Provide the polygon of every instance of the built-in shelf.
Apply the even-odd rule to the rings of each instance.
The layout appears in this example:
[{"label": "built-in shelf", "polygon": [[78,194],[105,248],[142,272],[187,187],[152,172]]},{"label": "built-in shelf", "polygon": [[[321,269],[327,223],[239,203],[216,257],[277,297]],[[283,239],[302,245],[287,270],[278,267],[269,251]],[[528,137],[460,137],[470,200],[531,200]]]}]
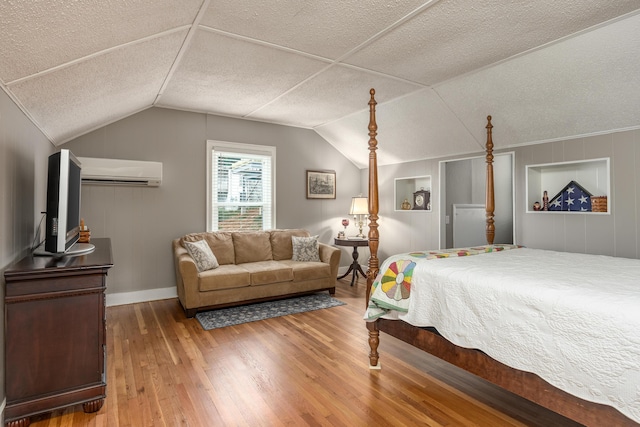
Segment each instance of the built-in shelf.
[{"label": "built-in shelf", "polygon": [[[395,203],[394,207],[394,211],[431,212],[431,203],[433,199],[431,192],[431,175],[424,175],[426,176],[421,176],[398,178],[395,179],[394,192],[395,190],[394,199]],[[425,209],[415,209],[414,194],[415,193],[422,190],[430,192],[428,196],[429,199],[426,203]],[[402,206],[405,200],[410,204],[410,209],[403,209]]]},{"label": "built-in shelf", "polygon": [[[530,165],[526,165],[526,213],[559,213],[609,214],[611,209],[610,186],[610,158],[605,158],[587,160]],[[544,194],[546,190],[549,204],[553,202],[555,197],[560,193],[572,182],[577,183],[578,187],[572,184],[568,194],[578,194],[578,197],[568,196],[571,200],[563,205],[563,210],[554,210],[544,211]],[[589,202],[579,194],[581,191],[580,187],[592,195]],[[586,211],[572,210],[565,209],[570,205],[575,209],[579,206],[588,206]],[[534,205],[537,201],[540,205],[540,211],[535,210]],[[593,210],[588,210],[589,205],[594,205]]]}]

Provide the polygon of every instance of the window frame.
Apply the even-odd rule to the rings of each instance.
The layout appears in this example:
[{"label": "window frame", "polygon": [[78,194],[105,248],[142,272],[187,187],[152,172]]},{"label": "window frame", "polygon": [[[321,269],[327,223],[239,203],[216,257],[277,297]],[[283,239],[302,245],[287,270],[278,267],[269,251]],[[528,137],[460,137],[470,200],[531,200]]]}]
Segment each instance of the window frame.
[{"label": "window frame", "polygon": [[270,176],[271,198],[270,202],[271,208],[271,224],[263,224],[263,230],[271,229],[275,229],[276,219],[276,147],[274,146],[251,144],[214,140],[207,140],[206,147],[206,222],[206,231],[218,231],[213,229],[213,219],[212,215],[214,210],[213,202],[214,203],[212,190],[213,166],[212,158],[214,151],[219,151],[240,154],[249,154],[267,156],[271,158],[271,178]]}]

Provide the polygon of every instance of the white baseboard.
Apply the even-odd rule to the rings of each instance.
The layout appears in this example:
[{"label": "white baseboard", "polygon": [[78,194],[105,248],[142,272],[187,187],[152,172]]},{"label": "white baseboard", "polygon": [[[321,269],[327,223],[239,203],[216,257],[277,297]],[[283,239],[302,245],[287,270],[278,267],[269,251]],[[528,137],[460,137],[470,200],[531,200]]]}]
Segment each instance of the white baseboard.
[{"label": "white baseboard", "polygon": [[175,286],[171,287],[153,289],[149,290],[130,292],[107,294],[106,297],[106,306],[112,306],[123,305],[164,299],[177,298],[177,290]]},{"label": "white baseboard", "polygon": [[[177,289],[174,287],[170,287],[166,288],[158,288],[149,290],[119,293],[106,294],[106,304],[108,307],[122,305],[166,299],[177,298]],[[338,276],[345,274],[348,269],[348,265],[347,267],[339,267],[338,272]]]}]

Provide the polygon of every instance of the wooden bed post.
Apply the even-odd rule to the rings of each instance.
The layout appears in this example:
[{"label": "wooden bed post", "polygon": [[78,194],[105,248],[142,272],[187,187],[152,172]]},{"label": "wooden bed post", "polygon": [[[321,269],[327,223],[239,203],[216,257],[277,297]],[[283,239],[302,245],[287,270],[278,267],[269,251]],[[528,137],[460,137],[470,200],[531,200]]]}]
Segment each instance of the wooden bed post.
[{"label": "wooden bed post", "polygon": [[[377,147],[377,125],[375,115],[375,108],[377,104],[374,97],[375,93],[375,89],[371,88],[370,93],[371,96],[369,101],[370,119],[368,127],[369,133],[369,169],[368,192],[369,226],[368,237],[369,241],[370,255],[368,263],[366,296],[365,301],[368,306],[369,298],[373,282],[379,271],[379,260],[377,255],[379,243],[378,220],[379,205],[378,194],[377,161],[377,157],[376,153]],[[377,326],[377,322],[367,322],[367,328],[369,332],[370,360],[370,368],[374,369],[379,369],[379,355],[377,350],[379,343],[379,331]]]},{"label": "wooden bed post", "polygon": [[486,239],[488,244],[493,244],[495,235],[494,214],[495,207],[494,194],[493,155],[492,127],[490,114],[487,118],[487,123],[486,127],[487,131],[486,154],[486,162],[487,166],[486,177]]}]

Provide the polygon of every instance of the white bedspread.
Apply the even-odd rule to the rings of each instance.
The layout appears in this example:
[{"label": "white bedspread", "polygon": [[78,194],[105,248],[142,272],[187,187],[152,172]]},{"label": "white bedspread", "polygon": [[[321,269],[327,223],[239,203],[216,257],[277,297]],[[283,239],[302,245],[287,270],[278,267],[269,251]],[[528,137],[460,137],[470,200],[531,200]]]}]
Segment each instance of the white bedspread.
[{"label": "white bedspread", "polygon": [[[418,261],[412,278],[409,308],[406,313],[392,312],[383,317],[401,319],[417,326],[433,326],[447,339],[459,346],[480,349],[498,361],[517,369],[535,373],[558,388],[583,399],[612,406],[640,423],[640,260],[538,250],[524,248],[471,256]],[[399,255],[386,260],[381,271],[392,261],[403,258]]]}]

